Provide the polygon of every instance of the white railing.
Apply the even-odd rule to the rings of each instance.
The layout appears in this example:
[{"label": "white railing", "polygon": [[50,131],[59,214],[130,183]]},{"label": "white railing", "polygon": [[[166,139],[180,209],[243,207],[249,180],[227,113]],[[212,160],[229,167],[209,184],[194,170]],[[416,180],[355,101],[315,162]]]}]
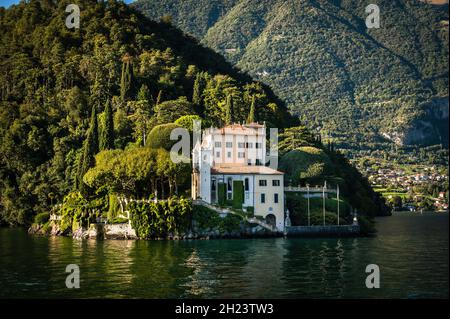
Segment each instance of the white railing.
[{"label": "white railing", "polygon": [[284,187],[284,191],[287,192],[301,192],[308,193],[306,192],[315,193],[324,193],[322,192],[329,193],[337,193],[337,189],[333,189],[320,187],[308,187],[304,187],[286,186],[288,187]]}]

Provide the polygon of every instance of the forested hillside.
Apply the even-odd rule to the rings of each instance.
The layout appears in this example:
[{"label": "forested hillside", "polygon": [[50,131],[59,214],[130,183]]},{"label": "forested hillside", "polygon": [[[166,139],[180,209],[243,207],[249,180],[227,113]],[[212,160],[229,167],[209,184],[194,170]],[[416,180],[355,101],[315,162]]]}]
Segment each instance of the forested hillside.
[{"label": "forested hillside", "polygon": [[293,113],[298,114],[310,128],[320,131],[323,136],[334,140],[340,148],[367,149],[389,148],[392,142],[401,145],[422,145],[439,144],[448,145],[448,5],[436,6],[413,0],[385,0],[376,2],[380,8],[381,29],[367,29],[365,23],[365,8],[371,1],[333,0],[231,0],[198,1],[184,0],[139,0],[133,5],[153,19],[171,15],[172,23],[200,39],[202,43],[220,53],[238,67],[273,87],[276,93],[287,102]]},{"label": "forested hillside", "polygon": [[[33,0],[7,9],[0,8],[0,177],[0,223],[15,225],[30,223],[36,213],[47,213],[55,203],[64,203],[63,210],[75,222],[87,208],[93,207],[106,213],[111,207],[111,195],[135,198],[165,197],[189,194],[190,165],[172,164],[168,153],[171,143],[169,136],[172,129],[178,127],[192,128],[192,119],[203,119],[203,125],[222,125],[233,122],[243,122],[250,118],[281,129],[293,126],[294,134],[286,134],[286,152],[308,144],[326,150],[318,139],[301,126],[298,120],[290,115],[282,102],[265,86],[238,72],[219,55],[201,46],[165,21],[159,23],[150,21],[137,11],[118,1],[99,2],[86,0],[78,1],[81,12],[80,29],[68,29],[65,25],[65,8],[69,1]],[[371,216],[384,211],[385,207],[361,176],[342,158],[328,148],[329,155],[337,169],[332,175],[342,182],[350,204]]]}]

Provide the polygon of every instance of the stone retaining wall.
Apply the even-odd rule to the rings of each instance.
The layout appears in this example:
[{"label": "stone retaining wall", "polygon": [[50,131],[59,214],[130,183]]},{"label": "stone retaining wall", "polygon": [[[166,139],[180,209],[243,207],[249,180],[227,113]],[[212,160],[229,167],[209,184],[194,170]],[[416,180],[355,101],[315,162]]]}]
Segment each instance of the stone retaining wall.
[{"label": "stone retaining wall", "polygon": [[101,223],[97,224],[91,224],[89,229],[81,228],[77,229],[73,234],[73,238],[80,239],[137,239],[136,232],[131,227],[128,223],[118,224],[104,224]]}]

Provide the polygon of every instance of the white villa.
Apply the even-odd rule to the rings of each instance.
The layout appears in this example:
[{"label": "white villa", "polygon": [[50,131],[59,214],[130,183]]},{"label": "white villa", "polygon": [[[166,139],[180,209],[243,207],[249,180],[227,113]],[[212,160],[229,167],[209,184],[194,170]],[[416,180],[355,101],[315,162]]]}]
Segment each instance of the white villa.
[{"label": "white villa", "polygon": [[226,126],[222,128],[209,128],[203,131],[202,139],[194,146],[193,156],[192,196],[193,200],[200,199],[212,205],[227,205],[249,211],[253,210],[255,217],[260,216],[264,218],[266,222],[276,227],[280,232],[284,231],[285,223],[284,192],[284,176],[282,172],[265,166],[266,160],[266,129],[265,124],[252,123],[250,124],[235,124]]}]

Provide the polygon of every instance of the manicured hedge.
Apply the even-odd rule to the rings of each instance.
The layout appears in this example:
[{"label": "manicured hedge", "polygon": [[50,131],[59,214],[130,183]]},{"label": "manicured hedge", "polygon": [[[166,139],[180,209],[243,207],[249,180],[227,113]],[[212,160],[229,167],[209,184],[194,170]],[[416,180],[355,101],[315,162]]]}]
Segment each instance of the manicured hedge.
[{"label": "manicured hedge", "polygon": [[243,182],[241,181],[233,181],[233,200],[232,207],[236,209],[241,209],[244,201],[244,191]]},{"label": "manicured hedge", "polygon": [[218,203],[220,206],[224,206],[225,205],[226,197],[226,187],[225,183],[219,183],[218,186]]}]

